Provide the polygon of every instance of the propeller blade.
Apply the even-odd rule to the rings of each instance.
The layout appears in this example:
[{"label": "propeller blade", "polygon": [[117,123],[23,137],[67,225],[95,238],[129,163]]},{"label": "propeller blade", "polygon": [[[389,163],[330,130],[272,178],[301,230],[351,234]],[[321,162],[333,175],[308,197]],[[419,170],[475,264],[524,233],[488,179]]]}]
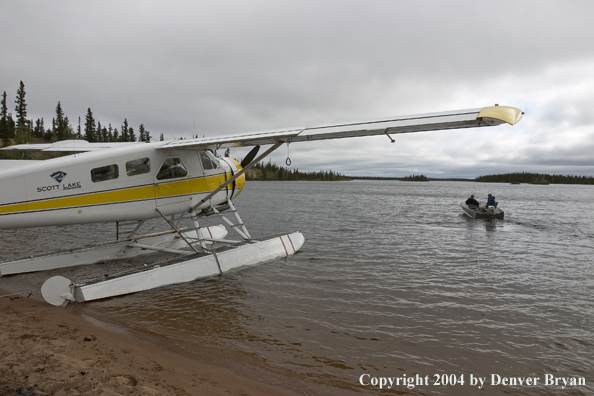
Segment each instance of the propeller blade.
[{"label": "propeller blade", "polygon": [[241,162],[241,167],[243,168],[249,164],[256,156],[259,150],[260,146],[258,145],[257,145],[247,154]]}]

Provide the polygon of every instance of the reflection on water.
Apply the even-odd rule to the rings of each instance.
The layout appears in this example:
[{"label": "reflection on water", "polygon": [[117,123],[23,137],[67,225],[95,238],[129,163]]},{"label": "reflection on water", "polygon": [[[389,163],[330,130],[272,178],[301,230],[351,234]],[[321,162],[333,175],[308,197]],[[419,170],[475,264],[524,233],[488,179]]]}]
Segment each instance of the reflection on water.
[{"label": "reflection on water", "polygon": [[[130,327],[152,332],[189,345],[224,345],[261,357],[271,366],[285,369],[302,379],[359,392],[373,392],[360,386],[357,380],[362,373],[381,376],[449,374],[519,376],[585,376],[588,384],[569,394],[593,393],[594,351],[594,265],[594,188],[587,186],[542,186],[441,182],[250,182],[236,204],[254,237],[299,230],[307,239],[298,255],[219,277],[91,303],[84,308],[114,318]],[[481,198],[492,191],[506,213],[506,220],[472,220],[462,215],[457,203],[471,194]],[[72,229],[60,228],[62,241],[112,236],[113,229],[103,224]],[[512,388],[490,386],[482,394],[557,394],[557,387]],[[476,390],[468,386],[454,389],[437,387],[398,390],[418,394],[476,394]],[[23,237],[29,230],[1,232],[0,236],[12,254],[23,250]],[[114,263],[74,269],[66,276],[90,276],[113,270]],[[57,234],[35,231],[35,245],[26,249],[41,250],[56,243]],[[116,266],[138,265],[134,262],[122,262]]]}]

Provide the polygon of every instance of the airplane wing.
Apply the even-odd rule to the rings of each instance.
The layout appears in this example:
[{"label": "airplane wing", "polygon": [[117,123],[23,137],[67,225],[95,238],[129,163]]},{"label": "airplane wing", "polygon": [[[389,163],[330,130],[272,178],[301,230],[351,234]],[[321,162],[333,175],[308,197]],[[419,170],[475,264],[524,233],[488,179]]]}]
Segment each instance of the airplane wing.
[{"label": "airplane wing", "polygon": [[[165,142],[158,149],[184,148],[193,149],[210,149],[214,150],[230,147],[243,147],[281,143],[343,138],[440,130],[492,126],[506,123],[513,125],[521,119],[523,112],[513,107],[496,105],[482,108],[405,116],[398,116],[362,122],[353,122],[321,125],[267,132],[263,132],[212,138],[203,138]],[[140,142],[116,142],[92,143],[82,140],[67,140],[49,144],[24,144],[5,147],[0,150],[29,151],[50,151],[77,152],[92,151],[134,144],[147,144]]]},{"label": "airplane wing", "polygon": [[204,149],[217,149],[229,147],[242,147],[289,142],[311,141],[318,140],[416,132],[490,126],[506,123],[513,125],[521,120],[523,112],[513,107],[495,105],[482,108],[406,116],[393,117],[363,122],[354,122],[322,125],[276,131],[221,137],[170,141],[160,147],[160,149],[181,148]]},{"label": "airplane wing", "polygon": [[64,140],[53,143],[43,144],[24,144],[9,146],[0,149],[0,150],[13,151],[30,151],[63,152],[83,152],[100,150],[109,148],[122,147],[123,145],[140,144],[147,144],[143,142],[112,142],[90,143],[85,140]]}]

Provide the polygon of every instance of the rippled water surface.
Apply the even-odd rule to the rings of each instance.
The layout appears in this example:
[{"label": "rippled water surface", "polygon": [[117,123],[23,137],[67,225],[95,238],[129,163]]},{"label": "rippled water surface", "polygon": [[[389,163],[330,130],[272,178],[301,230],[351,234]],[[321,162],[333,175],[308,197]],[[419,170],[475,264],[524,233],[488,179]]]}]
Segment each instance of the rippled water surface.
[{"label": "rippled water surface", "polygon": [[[373,377],[388,377],[443,374],[490,377],[491,373],[509,377],[585,376],[587,385],[564,390],[565,394],[593,394],[594,388],[594,188],[588,186],[551,185],[547,186],[445,182],[356,181],[350,182],[250,182],[235,203],[253,236],[301,230],[307,241],[298,255],[215,278],[89,303],[84,308],[113,318],[127,326],[156,333],[191,346],[220,344],[251,354],[305,381],[362,393],[376,394],[377,389],[359,384],[359,377],[366,373]],[[34,238],[36,248],[55,245],[59,235],[62,241],[106,236],[114,231],[105,225],[62,227],[55,232],[30,236],[31,230],[3,231],[0,236],[12,246]],[[505,220],[472,220],[463,216],[457,203],[472,193],[483,199],[491,191],[505,211]],[[465,386],[421,386],[411,389],[401,386],[385,393],[438,394],[478,394],[467,382]],[[479,394],[558,394],[559,386],[507,387],[489,386]],[[57,272],[76,279],[106,270],[81,267]],[[23,281],[20,276],[1,280]]]}]

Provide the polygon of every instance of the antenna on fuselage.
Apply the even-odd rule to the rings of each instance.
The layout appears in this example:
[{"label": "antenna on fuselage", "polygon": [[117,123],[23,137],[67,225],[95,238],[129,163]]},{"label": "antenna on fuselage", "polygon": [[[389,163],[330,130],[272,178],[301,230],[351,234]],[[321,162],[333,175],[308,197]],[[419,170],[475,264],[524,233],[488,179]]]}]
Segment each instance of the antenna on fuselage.
[{"label": "antenna on fuselage", "polygon": [[168,121],[165,121],[167,128],[168,132],[172,134],[173,138],[173,140],[177,140],[173,132],[170,131],[170,128],[167,122]]}]

